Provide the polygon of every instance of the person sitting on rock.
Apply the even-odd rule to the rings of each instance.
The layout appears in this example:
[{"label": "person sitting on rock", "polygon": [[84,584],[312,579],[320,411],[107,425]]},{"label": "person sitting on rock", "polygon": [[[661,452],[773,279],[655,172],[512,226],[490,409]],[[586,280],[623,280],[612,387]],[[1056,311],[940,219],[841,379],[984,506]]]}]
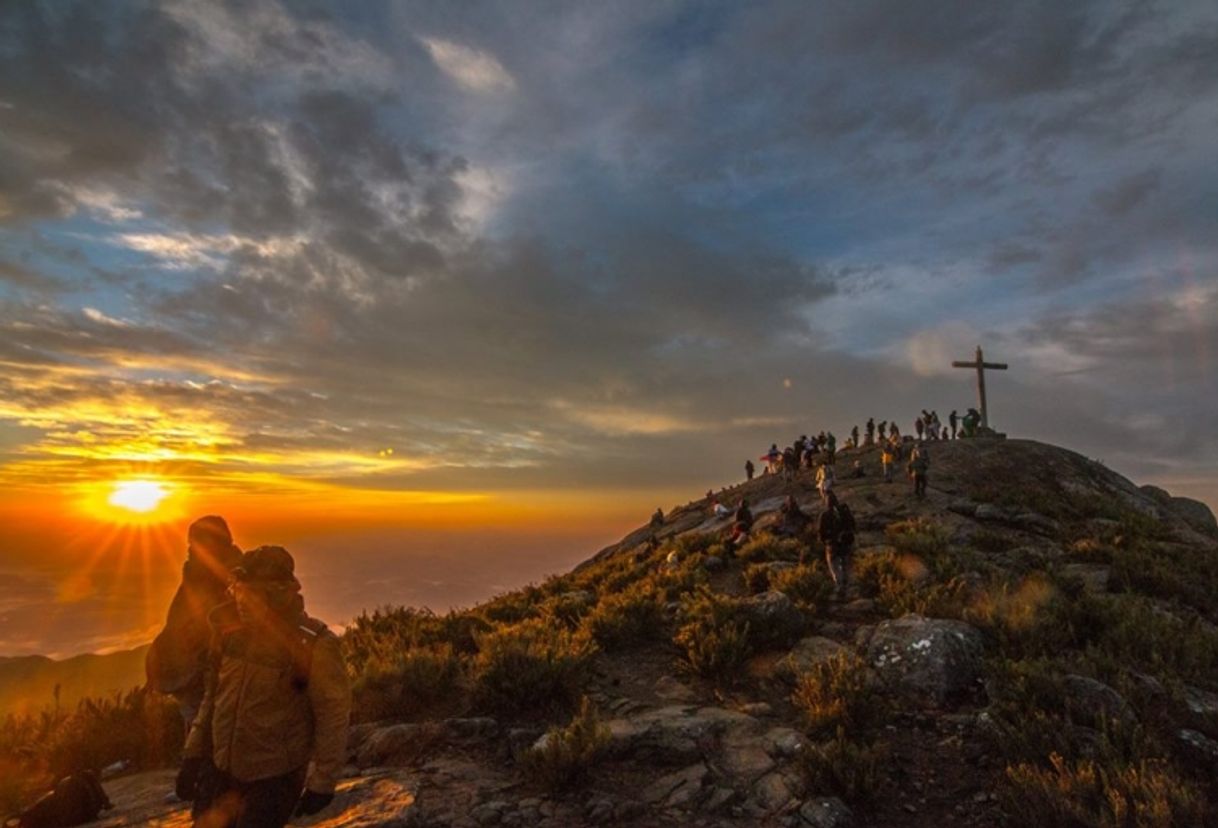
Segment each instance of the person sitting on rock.
[{"label": "person sitting on rock", "polygon": [[345,761],[351,705],[350,686],[338,638],[323,623],[306,615],[291,553],[279,546],[263,546],[246,553],[234,573],[231,601],[216,608],[208,617],[213,632],[206,690],[197,723],[187,741],[175,788],[180,799],[192,801],[196,825],[220,828],[282,828],[293,814],[311,815],[328,806],[334,797],[335,783]]},{"label": "person sitting on rock", "polygon": [[742,528],[745,533],[751,531],[754,520],[746,498],[742,498],[739,506],[735,513],[734,519],[736,526]]},{"label": "person sitting on rock", "polygon": [[835,597],[840,597],[845,593],[854,543],[855,521],[851,511],[847,505],[839,502],[834,494],[830,492],[825,509],[818,520],[817,535],[819,539],[825,546],[826,563],[835,586]]},{"label": "person sitting on rock", "polygon": [[661,508],[657,507],[656,511],[652,514],[649,524],[649,528],[656,529],[663,527],[664,523],[664,515]]},{"label": "person sitting on rock", "polygon": [[776,532],[777,536],[797,538],[803,535],[808,525],[808,516],[802,511],[793,495],[788,495],[784,503],[780,509],[781,519]]}]

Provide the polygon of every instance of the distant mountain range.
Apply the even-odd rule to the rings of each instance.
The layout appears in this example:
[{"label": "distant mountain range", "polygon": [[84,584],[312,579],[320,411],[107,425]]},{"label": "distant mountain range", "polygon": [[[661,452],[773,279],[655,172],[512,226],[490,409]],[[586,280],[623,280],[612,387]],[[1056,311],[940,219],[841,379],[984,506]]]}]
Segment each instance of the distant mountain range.
[{"label": "distant mountain range", "polygon": [[0,657],[0,714],[35,712],[55,706],[55,687],[60,687],[59,705],[63,709],[71,709],[82,699],[88,697],[109,696],[144,684],[144,663],[148,644],[137,648],[102,655],[86,654],[59,660],[41,656]]}]

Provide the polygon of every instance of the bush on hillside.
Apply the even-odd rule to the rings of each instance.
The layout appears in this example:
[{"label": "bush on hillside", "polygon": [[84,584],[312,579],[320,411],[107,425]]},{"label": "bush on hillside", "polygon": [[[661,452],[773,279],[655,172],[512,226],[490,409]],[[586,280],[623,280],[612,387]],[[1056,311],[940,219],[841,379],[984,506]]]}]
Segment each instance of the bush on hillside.
[{"label": "bush on hillside", "polygon": [[584,697],[578,712],[566,727],[551,728],[540,741],[522,756],[522,765],[525,773],[548,790],[557,791],[569,788],[586,780],[591,770],[606,752],[610,739],[609,729],[601,723],[595,707],[588,698]]},{"label": "bush on hillside", "polygon": [[1016,824],[1041,826],[1045,828],[1166,828],[1207,825],[1213,813],[1204,795],[1184,780],[1165,762],[1153,760],[1107,766],[1085,759],[1071,761],[1053,753],[1049,767],[1026,763],[1007,768],[1007,784],[1003,799],[1005,809]]},{"label": "bush on hillside", "polygon": [[808,745],[800,754],[800,765],[810,791],[834,794],[853,804],[864,806],[873,800],[885,784],[890,758],[890,750],[881,742],[848,737],[845,728],[838,728],[834,737],[825,743]]},{"label": "bush on hillside", "polygon": [[636,585],[620,593],[606,595],[584,619],[584,627],[600,647],[608,651],[616,651],[637,643],[658,638],[664,634],[665,622],[662,606],[656,594],[646,585]]},{"label": "bush on hillside", "polygon": [[424,714],[453,710],[461,695],[453,690],[463,676],[465,659],[454,652],[449,643],[402,650],[388,657],[378,656],[366,662],[352,683],[353,718],[358,721],[372,721],[388,718],[416,718]]},{"label": "bush on hillside", "polygon": [[722,684],[734,682],[739,676],[739,670],[752,654],[749,623],[745,618],[739,602],[703,588],[683,602],[680,615],[681,619],[674,641],[684,654],[683,668],[706,679]]},{"label": "bush on hillside", "polygon": [[884,696],[875,685],[870,669],[863,659],[851,653],[840,653],[825,661],[817,664],[809,671],[799,676],[791,700],[811,734],[815,735],[835,732],[840,727],[854,733],[877,724],[885,709]]},{"label": "bush on hillside", "polygon": [[588,680],[591,661],[597,647],[585,632],[573,632],[541,619],[532,619],[480,635],[478,639],[479,650],[471,666],[475,704],[487,714],[503,716],[543,716],[571,709],[582,694]]}]

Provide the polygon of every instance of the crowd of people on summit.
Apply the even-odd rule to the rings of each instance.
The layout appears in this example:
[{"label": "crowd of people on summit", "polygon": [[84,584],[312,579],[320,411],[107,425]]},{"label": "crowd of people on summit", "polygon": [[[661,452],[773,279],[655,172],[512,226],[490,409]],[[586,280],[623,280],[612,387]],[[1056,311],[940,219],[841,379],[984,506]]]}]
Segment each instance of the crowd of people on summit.
[{"label": "crowd of people on summit", "polygon": [[[799,504],[794,495],[788,495],[779,511],[779,518],[772,530],[778,537],[809,538],[824,546],[826,563],[838,597],[844,594],[854,542],[855,522],[849,506],[839,498],[835,485],[839,478],[837,438],[831,431],[822,431],[814,436],[801,435],[781,450],[776,442],[760,458],[761,476],[776,475],[788,483],[796,480],[801,471],[811,471],[822,509],[815,523]],[[862,429],[854,425],[844,443],[843,451],[879,447],[880,476],[885,484],[893,483],[896,469],[903,460],[914,499],[925,499],[931,465],[930,443],[977,436],[982,416],[972,407],[962,416],[953,409],[944,424],[935,410],[924,410],[915,418],[911,435],[903,436],[896,421],[868,419]],[[707,508],[712,518],[732,518],[724,532],[725,549],[730,553],[747,541],[755,523],[747,498],[742,496],[734,509],[711,490],[706,495]],[[851,458],[849,469],[840,476],[847,478],[867,477],[868,470],[861,458]],[[663,510],[657,509],[651,518],[651,543],[655,544],[655,533],[665,525]],[[747,482],[758,476],[758,467],[750,457],[743,465]]]}]

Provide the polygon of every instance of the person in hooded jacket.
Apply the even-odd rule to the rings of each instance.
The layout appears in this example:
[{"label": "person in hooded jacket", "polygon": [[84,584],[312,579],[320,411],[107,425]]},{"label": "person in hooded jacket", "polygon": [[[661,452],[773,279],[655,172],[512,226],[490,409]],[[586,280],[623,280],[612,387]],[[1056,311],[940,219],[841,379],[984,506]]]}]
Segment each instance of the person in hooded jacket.
[{"label": "person in hooded jacket", "polygon": [[204,694],[204,676],[210,633],[207,617],[214,608],[228,600],[227,589],[232,578],[231,570],[241,562],[242,552],[233,542],[229,527],[221,516],[209,515],[194,521],[187,531],[187,558],[183,566],[181,582],[171,602],[164,627],[154,640],[146,656],[145,665],[147,683],[150,689],[175,697],[188,731],[195,717]]},{"label": "person in hooded jacket", "polygon": [[205,694],[197,722],[188,739],[176,784],[177,796],[194,802],[195,825],[210,828],[281,828],[293,814],[312,815],[333,802],[336,780],[345,761],[351,705],[350,686],[338,638],[321,622],[306,615],[291,555],[280,546],[263,546],[246,553],[235,573],[231,601],[214,609],[208,618],[213,634]]}]

